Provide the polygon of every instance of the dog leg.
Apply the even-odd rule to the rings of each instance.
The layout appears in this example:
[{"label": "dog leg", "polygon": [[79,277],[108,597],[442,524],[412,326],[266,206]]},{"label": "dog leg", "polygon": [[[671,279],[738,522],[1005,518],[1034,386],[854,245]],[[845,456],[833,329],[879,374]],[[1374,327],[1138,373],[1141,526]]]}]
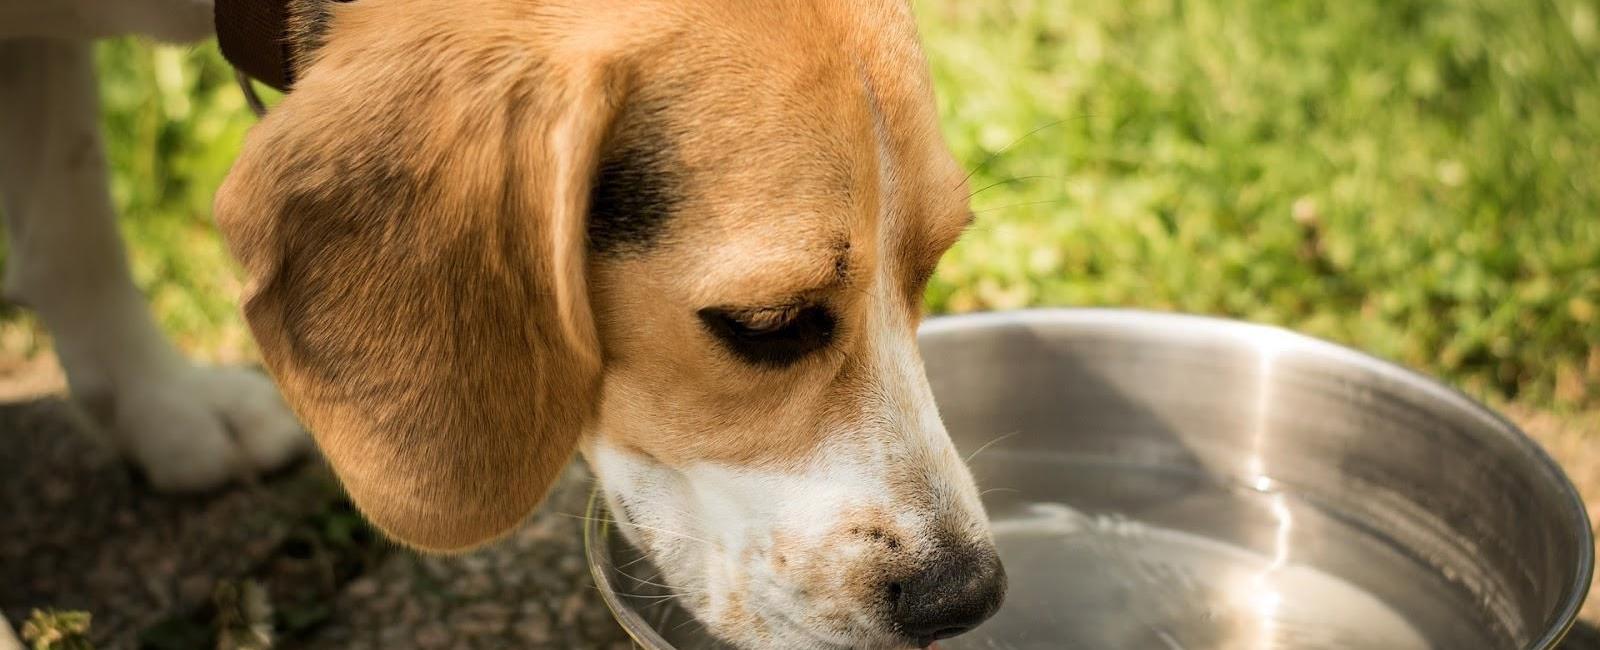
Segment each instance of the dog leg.
[{"label": "dog leg", "polygon": [[24,650],[19,638],[6,620],[4,615],[0,613],[0,650]]},{"label": "dog leg", "polygon": [[109,430],[122,451],[143,468],[156,488],[191,491],[217,486],[244,472],[283,465],[307,447],[307,439],[268,379],[242,370],[202,368],[190,365],[163,336],[131,279],[109,196],[106,161],[98,121],[98,101],[91,44],[71,40],[19,39],[0,42],[0,179],[0,205],[11,238],[5,289],[10,298],[35,310],[52,333],[73,394]]}]

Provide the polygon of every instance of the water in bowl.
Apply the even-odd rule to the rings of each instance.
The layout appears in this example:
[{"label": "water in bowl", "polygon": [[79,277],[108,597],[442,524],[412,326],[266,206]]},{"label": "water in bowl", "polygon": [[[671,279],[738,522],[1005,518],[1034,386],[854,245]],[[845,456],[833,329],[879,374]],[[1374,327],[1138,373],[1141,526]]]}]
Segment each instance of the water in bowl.
[{"label": "water in bowl", "polygon": [[[1516,635],[1467,588],[1443,576],[1427,562],[1362,523],[1288,493],[1264,478],[1236,482],[1222,481],[1192,470],[1045,454],[989,451],[974,463],[1011,584],[1005,605],[995,617],[970,634],[939,643],[944,650],[1389,650],[1506,648]],[[635,604],[673,646],[686,650],[726,648],[708,638],[686,613],[633,584],[640,597]],[[631,550],[619,548],[618,562],[630,562]]]},{"label": "water in bowl", "polygon": [[945,644],[949,648],[1147,648],[1165,650],[1225,648],[1251,648],[1427,650],[1431,644],[1399,612],[1364,590],[1325,572],[1198,535],[1144,524],[1115,515],[1090,516],[1059,503],[1033,503],[1014,516],[994,522],[997,541],[1007,562],[1022,567],[1050,567],[1049,572],[1025,571],[1013,575],[1010,597],[1015,605],[1002,611],[983,632]]},{"label": "water in bowl", "polygon": [[1011,580],[1006,606],[990,621],[970,635],[943,643],[950,650],[1113,648],[1161,650],[1393,650],[1505,648],[1511,645],[1506,628],[1463,586],[1445,578],[1426,561],[1359,521],[1300,498],[1266,478],[1224,482],[1190,469],[1048,455],[999,452],[974,464],[986,489],[993,529]]}]

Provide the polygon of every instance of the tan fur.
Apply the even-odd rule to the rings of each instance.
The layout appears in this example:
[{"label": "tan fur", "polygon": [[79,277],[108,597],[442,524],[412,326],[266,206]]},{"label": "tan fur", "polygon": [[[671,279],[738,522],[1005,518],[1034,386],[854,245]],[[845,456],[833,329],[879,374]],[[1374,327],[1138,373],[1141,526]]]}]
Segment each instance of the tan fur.
[{"label": "tan fur", "polygon": [[[558,0],[386,0],[332,5],[325,41],[293,92],[256,128],[217,199],[217,220],[248,277],[245,312],[272,373],[364,513],[391,536],[427,550],[463,549],[503,533],[536,506],[585,430],[674,467],[700,461],[765,466],[795,465],[856,415],[851,405],[875,395],[872,373],[861,371],[875,344],[914,337],[923,282],[969,220],[963,176],[942,142],[909,8],[900,0],[688,0],[635,2]],[[597,162],[636,118],[669,135],[681,182],[679,201],[660,243],[640,253],[598,258],[585,255],[584,214]],[[829,352],[782,371],[749,367],[718,347],[694,316],[710,306],[774,307],[798,296],[825,303],[839,315],[840,334]],[[872,318],[880,278],[892,278],[897,319]]]},{"label": "tan fur", "polygon": [[[674,467],[705,460],[744,465],[791,465],[824,441],[817,432],[848,427],[832,426],[873,390],[874,376],[854,372],[878,335],[913,336],[926,275],[968,222],[964,174],[944,148],[909,13],[900,2],[840,2],[795,3],[676,2],[697,31],[681,35],[670,52],[641,56],[671,65],[644,75],[660,86],[682,89],[663,115],[675,125],[680,157],[694,173],[667,245],[649,255],[596,269],[595,292],[607,357],[603,404],[626,404],[628,408],[602,409],[597,432]],[[690,314],[704,305],[774,305],[797,293],[822,300],[842,314],[846,328],[831,354],[782,373],[752,369],[719,352]],[[906,318],[897,331],[866,333],[873,283],[883,266],[898,282]],[[848,263],[845,277],[833,278],[841,253]],[[880,240],[897,244],[879,251]]]},{"label": "tan fur", "polygon": [[362,511],[388,534],[421,548],[447,550],[470,546],[507,530],[535,507],[571,452],[591,409],[600,366],[584,276],[583,223],[588,186],[613,104],[604,54],[538,31],[512,3],[487,4],[466,21],[454,4],[428,0],[349,4],[337,17],[336,34],[294,92],[255,130],[217,198],[217,220],[248,277],[244,308],[268,366]]}]

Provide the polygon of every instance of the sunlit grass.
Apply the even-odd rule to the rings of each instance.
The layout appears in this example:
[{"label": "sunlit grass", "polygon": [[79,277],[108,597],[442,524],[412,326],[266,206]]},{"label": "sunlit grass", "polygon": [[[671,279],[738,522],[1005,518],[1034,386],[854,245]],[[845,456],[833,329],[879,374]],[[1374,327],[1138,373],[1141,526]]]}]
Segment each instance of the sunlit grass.
[{"label": "sunlit grass", "polygon": [[[1180,1],[1176,0],[918,0],[951,146],[971,168],[994,156],[973,178],[980,223],[941,267],[928,298],[936,312],[1043,305],[1113,305],[1219,314],[1278,324],[1353,345],[1442,376],[1481,394],[1561,405],[1600,404],[1600,6],[1595,0]],[[249,341],[236,313],[237,277],[209,222],[210,199],[252,120],[214,46],[170,48],[119,40],[102,47],[104,99],[117,198],[141,286],[148,291],[163,324],[193,353],[211,359],[249,358]]]},{"label": "sunlit grass", "polygon": [[974,198],[981,224],[942,265],[929,300],[936,310],[963,310],[1038,305],[1122,305],[1227,315],[1294,327],[1449,377],[1481,393],[1569,404],[1595,401],[1600,387],[1600,47],[1595,1],[1406,0],[1366,3],[1259,0],[1016,0],[1000,3],[924,0],[920,4],[950,140],[961,158],[976,164],[1037,126],[1054,124],[999,155],[974,177],[978,189],[1014,177],[1040,177],[988,190]]}]

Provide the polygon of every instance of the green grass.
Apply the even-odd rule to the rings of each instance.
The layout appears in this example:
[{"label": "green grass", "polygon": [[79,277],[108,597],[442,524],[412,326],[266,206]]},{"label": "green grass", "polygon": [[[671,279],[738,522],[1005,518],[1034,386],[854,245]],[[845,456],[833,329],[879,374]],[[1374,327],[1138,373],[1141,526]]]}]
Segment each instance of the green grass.
[{"label": "green grass", "polygon": [[[929,298],[935,310],[960,310],[1031,305],[1125,305],[1233,316],[1289,326],[1445,376],[1479,394],[1569,405],[1596,402],[1600,379],[1600,37],[1594,0],[1387,0],[1376,2],[1273,0],[1012,0],[1004,2],[927,1],[920,3],[949,136],[959,157],[974,164],[996,156],[975,178],[975,188],[1032,176],[976,195],[982,225],[947,258]],[[1052,124],[1009,149],[1004,147],[1036,127]]]},{"label": "green grass", "polygon": [[[1600,405],[1600,3],[1595,0],[1213,0],[1205,3],[1170,0],[918,0],[948,136],[959,158],[973,168],[979,224],[945,261],[928,296],[934,311],[959,311],[1039,305],[1113,305],[1216,314],[1278,324],[1355,346],[1444,377],[1480,395],[1569,408]],[[178,50],[119,40],[103,46],[105,100],[118,200],[135,253],[136,272],[166,326],[194,353],[212,359],[248,358],[248,340],[235,314],[236,276],[209,225],[209,200],[251,119],[212,45]]]},{"label": "green grass", "polygon": [[237,314],[236,301],[240,289],[236,269],[216,234],[210,218],[212,196],[236,155],[244,133],[255,121],[214,43],[193,47],[156,47],[129,39],[102,44],[99,54],[103,110],[108,138],[108,154],[114,171],[113,194],[121,213],[137,282],[146,290],[156,314],[189,353],[209,360],[236,361],[252,357],[248,332]]}]

